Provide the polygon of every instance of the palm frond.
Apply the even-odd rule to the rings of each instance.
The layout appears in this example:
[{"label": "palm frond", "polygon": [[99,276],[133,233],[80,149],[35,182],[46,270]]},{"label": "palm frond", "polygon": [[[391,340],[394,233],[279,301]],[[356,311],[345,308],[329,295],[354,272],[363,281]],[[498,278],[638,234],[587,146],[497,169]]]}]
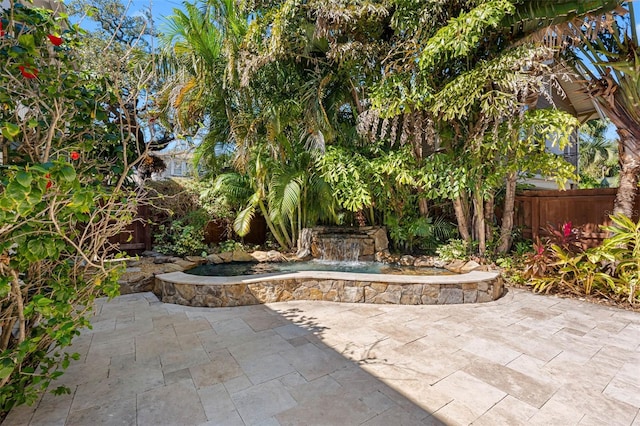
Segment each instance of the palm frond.
[{"label": "palm frond", "polygon": [[243,236],[247,235],[250,230],[250,225],[253,218],[255,214],[258,203],[258,199],[256,194],[253,195],[249,201],[246,207],[241,211],[238,214],[234,221],[233,226],[234,230],[238,235]]}]

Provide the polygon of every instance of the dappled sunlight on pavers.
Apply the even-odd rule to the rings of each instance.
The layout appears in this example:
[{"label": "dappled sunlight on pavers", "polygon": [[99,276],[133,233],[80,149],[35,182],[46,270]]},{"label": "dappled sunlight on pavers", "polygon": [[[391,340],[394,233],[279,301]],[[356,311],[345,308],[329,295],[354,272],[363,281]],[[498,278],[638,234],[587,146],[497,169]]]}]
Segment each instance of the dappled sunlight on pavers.
[{"label": "dappled sunlight on pavers", "polygon": [[532,424],[603,424],[630,425],[640,423],[640,314],[568,299],[535,295],[519,290],[511,290],[500,300],[479,305],[413,306],[353,304],[311,301],[297,301],[231,308],[195,308],[160,303],[151,293],[122,296],[111,301],[99,300],[93,330],[87,330],[74,342],[73,349],[82,355],[58,381],[71,389],[71,394],[57,398],[47,394],[33,407],[17,407],[6,418],[5,425],[70,424],[192,425],[293,424],[331,425]]}]

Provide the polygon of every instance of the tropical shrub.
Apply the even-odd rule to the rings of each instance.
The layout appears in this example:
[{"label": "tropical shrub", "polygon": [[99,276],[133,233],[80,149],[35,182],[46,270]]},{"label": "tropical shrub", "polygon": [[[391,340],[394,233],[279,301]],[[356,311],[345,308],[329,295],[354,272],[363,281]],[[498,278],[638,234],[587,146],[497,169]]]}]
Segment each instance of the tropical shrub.
[{"label": "tropical shrub", "polygon": [[556,245],[566,251],[576,253],[580,252],[584,249],[580,242],[582,235],[582,230],[579,228],[574,228],[571,221],[560,224],[549,224],[545,227],[543,229],[544,238],[547,246]]},{"label": "tropical shrub", "polygon": [[215,247],[215,251],[219,253],[228,252],[232,252],[238,250],[243,250],[244,248],[243,244],[237,241],[231,240],[227,240],[220,243]]},{"label": "tropical shrub", "polygon": [[602,249],[607,255],[608,259],[615,265],[615,271],[614,290],[616,294],[627,295],[628,300],[631,304],[640,300],[640,221],[634,223],[631,219],[621,214],[611,216],[613,225],[602,228],[613,234],[603,242]]},{"label": "tropical shrub", "polygon": [[385,217],[385,223],[391,242],[396,249],[406,253],[413,252],[417,250],[429,252],[433,252],[438,247],[458,234],[456,227],[441,216],[435,218],[422,216],[418,217],[399,218],[393,215],[389,215]]},{"label": "tropical shrub", "polygon": [[613,224],[602,228],[611,234],[599,247],[583,249],[579,242],[579,230],[571,228],[571,222],[555,227],[548,227],[549,231],[543,241],[537,240],[534,244],[534,251],[526,256],[522,278],[528,280],[534,291],[547,293],[554,292],[565,292],[577,295],[590,295],[594,294],[613,299],[625,299],[630,303],[635,303],[640,300],[640,222],[635,222],[623,215],[619,214],[611,217]]},{"label": "tropical shrub", "polygon": [[210,214],[202,207],[195,207],[193,211],[185,212],[181,216],[173,217],[162,224],[156,226],[155,241],[154,247],[158,252],[166,254],[179,256],[196,255],[201,255],[209,250],[205,240],[204,231],[207,224],[211,218]]},{"label": "tropical shrub", "polygon": [[[76,47],[83,42],[77,29],[47,10],[25,7],[19,2],[11,2],[10,9],[0,12],[0,143],[3,149],[0,179],[0,417],[15,405],[33,402],[77,355],[64,351],[83,328],[89,326],[88,316],[96,296],[118,294],[117,280],[120,270],[116,262],[107,262],[114,250],[108,240],[131,222],[136,211],[139,191],[129,180],[133,167],[140,160],[131,155],[130,146],[133,137],[119,123],[111,121],[106,105],[118,106],[120,93],[106,77],[77,71]],[[56,393],[68,391],[57,387]]]},{"label": "tropical shrub", "polygon": [[[0,196],[0,397],[0,411],[7,411],[17,404],[35,402],[39,392],[45,389],[77,355],[67,353],[63,350],[82,329],[89,326],[88,317],[94,298],[99,295],[117,295],[119,269],[104,262],[109,245],[107,237],[116,233],[133,219],[131,209],[115,200],[110,190],[81,181],[73,166],[63,161],[38,165],[8,167],[1,183],[3,190]],[[55,392],[65,392],[64,388],[57,388]]]},{"label": "tropical shrub", "polygon": [[204,226],[186,224],[178,220],[169,225],[160,225],[155,238],[155,249],[159,252],[164,254],[180,256],[207,254],[208,247],[204,241]]},{"label": "tropical shrub", "polygon": [[606,254],[601,248],[590,248],[578,253],[568,251],[556,245],[552,245],[551,248],[555,261],[551,264],[552,268],[544,272],[550,275],[542,275],[532,280],[534,290],[538,292],[548,292],[557,287],[562,290],[577,295],[590,295],[596,292],[605,296],[613,289],[614,279],[606,271]]},{"label": "tropical shrub", "polygon": [[476,250],[475,243],[459,239],[451,239],[448,243],[440,246],[436,250],[436,252],[441,259],[445,261],[460,260],[468,260],[469,258]]}]

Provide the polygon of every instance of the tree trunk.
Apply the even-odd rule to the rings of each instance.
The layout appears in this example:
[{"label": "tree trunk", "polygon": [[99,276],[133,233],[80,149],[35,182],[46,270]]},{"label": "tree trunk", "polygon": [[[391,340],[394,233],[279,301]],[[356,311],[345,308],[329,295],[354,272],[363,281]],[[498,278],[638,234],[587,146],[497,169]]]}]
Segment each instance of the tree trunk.
[{"label": "tree trunk", "polygon": [[473,205],[474,209],[473,218],[473,232],[475,238],[478,243],[478,252],[482,257],[486,251],[486,241],[484,213],[484,201],[480,189],[476,187],[475,193],[473,195]]},{"label": "tree trunk", "polygon": [[465,241],[470,242],[471,240],[471,236],[469,232],[469,225],[468,208],[466,208],[466,204],[461,196],[457,196],[453,201],[453,205],[457,221],[458,226],[458,230],[462,239]]},{"label": "tree trunk", "polygon": [[488,198],[484,203],[484,216],[486,232],[486,237],[491,240],[494,236],[495,210],[495,194],[491,193]]},{"label": "tree trunk", "polygon": [[419,211],[421,216],[427,218],[425,217],[429,217],[429,206],[427,198],[419,197],[418,201],[419,205]]},{"label": "tree trunk", "polygon": [[514,213],[515,197],[517,178],[516,172],[512,172],[506,176],[506,189],[504,207],[502,222],[500,233],[500,240],[498,248],[498,253],[505,253],[510,249],[512,242],[512,234]]},{"label": "tree trunk", "polygon": [[293,247],[293,243],[285,224],[284,225],[283,220],[279,220],[278,223],[279,228],[280,226],[281,234],[287,244],[287,249],[289,249]]},{"label": "tree trunk", "polygon": [[639,147],[637,147],[639,141],[635,140],[629,132],[618,130],[620,138],[619,151],[621,168],[620,175],[620,181],[614,204],[613,214],[617,214],[621,213],[630,218],[632,217],[638,185],[638,178],[640,171],[640,158],[638,154]]},{"label": "tree trunk", "polygon": [[262,201],[258,201],[259,207],[267,225],[271,232],[274,237],[280,245],[280,246],[286,250],[291,249],[287,245],[284,239],[281,234],[277,231],[269,217],[266,207]]}]

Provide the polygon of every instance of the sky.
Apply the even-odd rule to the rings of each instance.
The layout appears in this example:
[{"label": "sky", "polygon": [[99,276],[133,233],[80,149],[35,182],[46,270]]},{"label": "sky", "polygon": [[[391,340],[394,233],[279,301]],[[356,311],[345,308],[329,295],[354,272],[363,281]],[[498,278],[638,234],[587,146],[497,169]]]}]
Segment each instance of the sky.
[{"label": "sky", "polygon": [[144,9],[151,8],[155,21],[156,26],[161,26],[165,16],[173,15],[173,9],[176,8],[182,9],[183,0],[129,0],[131,1],[123,0],[123,4],[127,5],[130,4],[129,9],[129,14],[132,15]]},{"label": "sky", "polygon": [[[154,20],[154,24],[157,30],[161,31],[165,21],[165,17],[169,16],[173,14],[173,9],[182,9],[183,0],[121,0],[122,4],[127,8],[127,15],[134,16],[141,13],[145,10],[151,8]],[[92,24],[90,19],[85,19],[81,24],[84,28],[91,29],[94,24]],[[64,2],[68,4],[68,0]],[[192,2],[195,0],[189,0]]]}]

